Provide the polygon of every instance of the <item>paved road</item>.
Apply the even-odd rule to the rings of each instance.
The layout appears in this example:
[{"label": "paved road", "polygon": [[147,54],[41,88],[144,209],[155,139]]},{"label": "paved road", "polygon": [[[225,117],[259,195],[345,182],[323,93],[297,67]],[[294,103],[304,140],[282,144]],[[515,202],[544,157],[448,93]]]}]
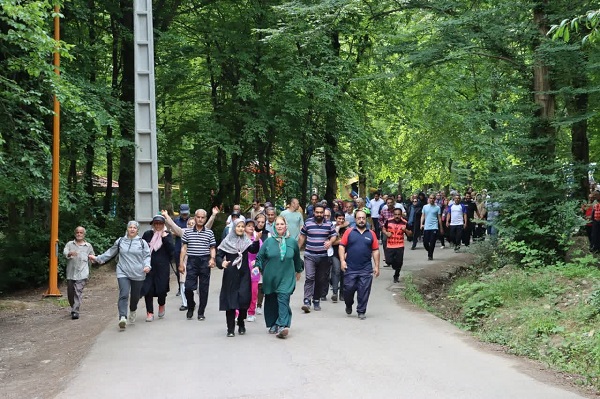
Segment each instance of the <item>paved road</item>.
[{"label": "paved road", "polygon": [[[58,398],[349,398],[454,398],[461,399],[526,398],[561,399],[583,397],[547,382],[550,377],[536,372],[533,378],[525,362],[483,349],[468,335],[446,322],[397,300],[389,289],[392,285],[392,270],[385,268],[374,284],[366,320],[345,316],[343,303],[323,302],[321,311],[304,315],[299,309],[302,299],[300,285],[292,299],[295,311],[290,336],[284,341],[267,334],[263,319],[259,315],[256,323],[248,323],[247,335],[225,338],[225,315],[219,311],[217,303],[221,274],[217,269],[213,273],[206,321],[186,320],[184,312],[178,312],[179,300],[172,293],[168,298],[166,319],[145,323],[142,319],[122,332],[118,331],[117,320],[106,328]],[[406,252],[406,270],[418,269],[459,256],[448,250],[436,249],[436,261],[427,262],[424,249]]]}]

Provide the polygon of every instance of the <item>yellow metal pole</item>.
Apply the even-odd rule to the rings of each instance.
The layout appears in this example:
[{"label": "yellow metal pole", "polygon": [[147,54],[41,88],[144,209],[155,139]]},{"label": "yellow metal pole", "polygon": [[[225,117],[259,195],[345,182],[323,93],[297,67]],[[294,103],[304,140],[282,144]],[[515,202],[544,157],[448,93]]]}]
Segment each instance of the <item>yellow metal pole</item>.
[{"label": "yellow metal pole", "polygon": [[[54,99],[53,136],[53,144],[52,187],[51,210],[51,226],[50,249],[49,282],[49,287],[44,296],[61,296],[58,286],[58,233],[59,199],[59,169],[60,147],[60,104],[55,93]],[[56,44],[56,48],[54,52],[53,59],[54,70],[56,75],[60,75],[59,66],[60,68],[60,57],[58,48],[60,39],[60,20],[59,16],[60,8],[57,3],[54,7],[54,37]]]}]

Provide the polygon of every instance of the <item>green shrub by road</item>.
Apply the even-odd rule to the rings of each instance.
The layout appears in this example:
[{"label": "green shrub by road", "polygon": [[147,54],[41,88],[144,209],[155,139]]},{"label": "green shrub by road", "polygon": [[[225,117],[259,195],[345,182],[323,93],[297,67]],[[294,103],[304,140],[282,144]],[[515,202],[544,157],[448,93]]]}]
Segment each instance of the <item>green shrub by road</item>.
[{"label": "green shrub by road", "polygon": [[[484,341],[503,345],[509,353],[536,359],[559,371],[570,373],[579,384],[591,386],[600,391],[600,270],[596,267],[597,261],[589,255],[575,261],[539,268],[526,268],[507,265],[500,268],[485,268],[480,265],[471,267],[435,295],[424,295],[428,308],[464,329],[472,331],[475,336]],[[406,291],[412,294],[406,298],[419,305],[419,300],[415,300],[415,287],[409,279]]]}]

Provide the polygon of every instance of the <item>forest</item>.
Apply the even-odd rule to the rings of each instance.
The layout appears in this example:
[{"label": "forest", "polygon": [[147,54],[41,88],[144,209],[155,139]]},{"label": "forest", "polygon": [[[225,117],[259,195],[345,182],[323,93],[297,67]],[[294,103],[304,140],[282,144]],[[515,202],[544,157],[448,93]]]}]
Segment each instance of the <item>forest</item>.
[{"label": "forest", "polygon": [[[546,266],[564,257],[583,221],[578,208],[586,200],[600,156],[599,112],[600,62],[596,38],[597,2],[577,0],[305,0],[157,0],[153,1],[160,206],[173,211],[181,203],[207,209],[215,204],[249,204],[254,198],[280,203],[297,196],[303,206],[314,191],[328,200],[345,196],[348,182],[357,181],[361,196],[377,191],[407,194],[424,190],[482,188],[503,205],[499,227],[502,243],[523,265]],[[67,242],[78,224],[86,226],[89,240],[102,249],[124,232],[125,224],[134,214],[133,17],[132,0],[3,0],[0,4],[0,225],[0,291],[43,284],[48,278],[52,144],[52,98],[57,95],[61,103],[60,241]],[[61,42],[53,41],[53,8],[60,5]],[[60,77],[54,74],[51,57],[56,50],[61,53]]]}]

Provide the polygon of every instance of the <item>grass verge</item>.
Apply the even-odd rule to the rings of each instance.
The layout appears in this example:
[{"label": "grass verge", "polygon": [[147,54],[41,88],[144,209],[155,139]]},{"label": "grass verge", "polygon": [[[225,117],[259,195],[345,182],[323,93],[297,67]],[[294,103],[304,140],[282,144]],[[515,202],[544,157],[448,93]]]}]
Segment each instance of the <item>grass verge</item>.
[{"label": "grass verge", "polygon": [[586,386],[600,393],[600,270],[590,264],[586,258],[582,261],[532,269],[505,265],[501,268],[490,270],[480,264],[469,269],[433,295],[427,292],[427,287],[417,287],[410,276],[406,281],[405,296],[407,300],[436,314],[471,332],[482,341],[503,345],[508,352],[540,361],[558,371],[568,373],[578,385]]}]

